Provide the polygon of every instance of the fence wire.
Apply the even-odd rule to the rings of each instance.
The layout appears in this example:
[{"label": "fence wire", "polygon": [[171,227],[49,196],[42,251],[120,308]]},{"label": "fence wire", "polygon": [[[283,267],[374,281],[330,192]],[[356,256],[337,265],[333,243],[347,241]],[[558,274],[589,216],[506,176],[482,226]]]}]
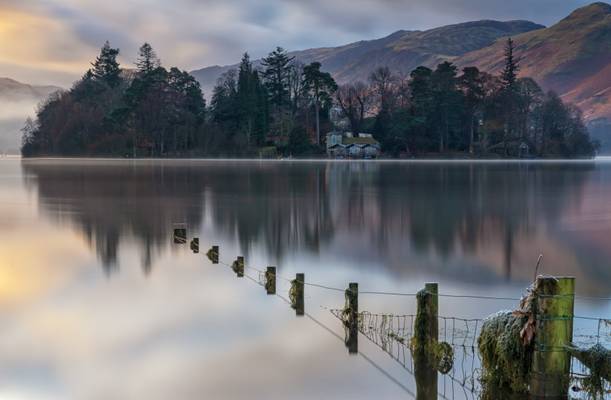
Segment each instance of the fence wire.
[{"label": "fence wire", "polygon": [[[481,333],[483,319],[468,319],[452,316],[438,316],[439,335],[438,340],[449,344],[453,350],[453,366],[446,374],[440,374],[439,397],[443,399],[478,399],[481,393],[481,357],[479,353],[477,341]],[[416,317],[414,314],[402,315],[364,312],[358,313],[358,330],[362,335],[388,355],[410,374],[414,375],[415,371],[411,347]],[[558,316],[554,317],[537,317],[538,334],[543,335],[545,324],[561,324],[572,341],[571,345],[583,349],[597,346],[606,351],[611,347],[611,319],[580,316]],[[597,385],[595,389],[601,399],[611,399],[611,382],[601,378],[594,382],[592,370],[573,356],[570,356],[570,375],[569,373],[571,399],[592,399],[592,386]],[[254,275],[244,274],[246,278],[263,287],[267,287],[270,277],[265,270],[244,264],[244,269],[253,271]],[[520,298],[436,293],[429,293],[438,297],[506,301],[520,301]],[[276,273],[278,290],[286,291],[290,299],[290,289],[296,280]],[[418,293],[411,293],[376,291],[359,291],[359,295],[374,295],[416,297]],[[567,345],[544,346],[535,341],[535,350],[543,352],[567,352]],[[301,282],[304,286],[344,293],[345,289],[317,283]],[[542,299],[553,297],[571,297],[575,299],[598,300],[607,301],[611,298],[567,295],[538,295]],[[343,322],[345,317],[344,310],[321,306]],[[219,264],[231,268],[232,264],[219,260]],[[277,296],[290,303],[290,300],[279,294]],[[540,342],[545,343],[544,337]],[[310,295],[304,297],[311,299]]]}]

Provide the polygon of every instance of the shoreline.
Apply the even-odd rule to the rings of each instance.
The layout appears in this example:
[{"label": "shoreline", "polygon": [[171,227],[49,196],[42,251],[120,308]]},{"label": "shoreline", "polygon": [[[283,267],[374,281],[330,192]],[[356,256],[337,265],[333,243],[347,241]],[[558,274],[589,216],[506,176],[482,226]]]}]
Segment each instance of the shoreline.
[{"label": "shoreline", "polygon": [[231,158],[227,157],[209,158],[131,158],[97,157],[36,157],[6,156],[0,158],[0,160],[20,160],[24,162],[49,161],[87,161],[94,162],[98,161],[129,162],[139,163],[146,162],[234,162],[289,163],[415,163],[445,163],[449,164],[490,163],[496,163],[500,164],[507,163],[533,164],[550,163],[574,163],[579,164],[588,163],[602,163],[611,162],[611,156],[601,156],[588,159],[503,159],[466,158],[464,159],[430,158],[396,159],[391,158],[371,159],[343,159],[321,158],[290,158],[276,159],[254,158]]}]

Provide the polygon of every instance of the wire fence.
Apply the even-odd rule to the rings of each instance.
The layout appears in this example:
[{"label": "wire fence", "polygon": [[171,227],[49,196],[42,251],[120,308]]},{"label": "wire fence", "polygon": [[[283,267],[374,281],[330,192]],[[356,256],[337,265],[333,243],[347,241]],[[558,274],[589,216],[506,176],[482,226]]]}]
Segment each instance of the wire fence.
[{"label": "wire fence", "polygon": [[[440,375],[438,396],[444,399],[479,399],[482,391],[481,385],[482,361],[478,346],[479,339],[485,319],[475,318],[468,319],[455,316],[437,316],[438,342],[447,343],[452,350],[452,367]],[[364,311],[357,314],[357,327],[360,334],[389,356],[405,370],[412,375],[416,374],[411,343],[415,333],[416,314],[399,315],[386,313],[373,313]],[[545,324],[561,325],[566,331],[566,337],[571,339],[571,345],[581,349],[591,348],[597,346],[608,354],[608,350],[611,346],[611,319],[582,316],[570,316],[561,315],[550,317],[537,316],[536,322],[539,332],[545,332]],[[611,383],[607,377],[594,377],[592,368],[572,354],[568,359],[570,363],[570,371],[569,375],[571,395],[576,399],[592,398],[592,392],[604,399],[611,398]],[[242,268],[253,273],[242,275],[254,283],[267,289],[272,279],[279,282],[278,287],[281,291],[286,291],[287,297],[279,293],[275,294],[284,301],[294,307],[296,299],[295,284],[340,293],[346,293],[347,289],[288,277],[249,265],[244,265],[242,258]],[[435,293],[422,290],[420,294],[434,295],[440,298],[524,302],[525,297],[488,296],[472,294]],[[611,298],[586,296],[537,294],[542,301],[555,297],[565,300],[611,301]],[[554,346],[547,340],[535,341],[535,351],[568,353],[569,350],[565,344]],[[418,293],[384,291],[374,290],[359,290],[357,294],[365,296],[386,296],[417,297]],[[319,305],[323,309],[327,310],[346,326],[346,309],[342,309]],[[218,263],[238,273],[235,262],[231,263],[219,259],[216,253]],[[306,312],[306,316],[338,337],[336,333]],[[367,358],[375,368],[382,369],[371,360]],[[407,388],[399,382],[395,382],[408,392]],[[389,374],[389,379],[394,380]]]}]

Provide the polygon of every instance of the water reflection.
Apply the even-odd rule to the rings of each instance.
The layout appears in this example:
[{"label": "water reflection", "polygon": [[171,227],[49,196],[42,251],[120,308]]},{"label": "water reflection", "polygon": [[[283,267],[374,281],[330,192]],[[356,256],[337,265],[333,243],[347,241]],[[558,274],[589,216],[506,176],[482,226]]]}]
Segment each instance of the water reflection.
[{"label": "water reflection", "polygon": [[[606,265],[606,246],[597,246],[586,238],[594,232],[582,225],[585,192],[591,184],[599,196],[611,190],[608,167],[586,163],[305,163],[202,161],[183,162],[177,161],[58,161],[28,160],[21,163],[29,190],[37,193],[43,213],[59,223],[75,224],[95,250],[108,273],[118,267],[118,248],[125,238],[135,238],[140,249],[143,270],[149,274],[157,256],[169,248],[173,223],[187,223],[191,232],[207,227],[220,238],[237,241],[246,256],[253,248],[264,249],[271,262],[280,263],[285,257],[303,253],[379,259],[390,272],[401,274],[406,269],[431,269],[449,277],[460,275],[464,279],[476,279],[484,273],[487,279],[525,279],[530,276],[537,254],[543,252],[554,262],[568,253],[575,258],[566,262],[560,271],[586,275],[588,286],[595,291],[608,291],[611,276]],[[458,267],[469,263],[478,267],[467,271]],[[611,205],[604,204],[602,211],[611,216]]]}]

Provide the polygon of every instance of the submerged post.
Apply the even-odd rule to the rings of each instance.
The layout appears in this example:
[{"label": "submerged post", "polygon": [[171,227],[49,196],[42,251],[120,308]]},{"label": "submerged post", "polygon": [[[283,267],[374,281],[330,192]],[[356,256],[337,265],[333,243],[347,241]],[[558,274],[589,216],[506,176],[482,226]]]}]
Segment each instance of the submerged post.
[{"label": "submerged post", "polygon": [[276,267],[270,266],[268,266],[265,275],[265,288],[268,295],[275,295],[276,293]]},{"label": "submerged post", "polygon": [[212,263],[213,264],[218,264],[219,262],[219,246],[215,245],[211,247],[211,249],[207,252],[207,256]]},{"label": "submerged post", "polygon": [[195,254],[199,253],[199,238],[193,238],[190,244],[190,248]]},{"label": "submerged post", "polygon": [[438,373],[434,355],[438,340],[438,283],[426,283],[425,288],[418,293],[417,298],[417,313],[412,344],[414,360],[414,371],[417,389],[417,400],[437,400],[438,394]]},{"label": "submerged post", "polygon": [[187,240],[187,232],[186,228],[174,228],[174,234],[173,236],[174,244],[185,244]]},{"label": "submerged post", "polygon": [[291,306],[296,312],[296,316],[302,316],[305,314],[304,309],[304,285],[305,279],[303,273],[296,273],[296,279],[291,282],[291,288],[289,292],[289,297],[291,302]]},{"label": "submerged post", "polygon": [[538,277],[536,284],[537,291],[536,296],[536,324],[535,345],[532,363],[531,383],[530,388],[532,398],[550,398],[561,399],[567,397],[570,381],[570,358],[569,347],[572,341],[574,308],[575,278],[571,277]]},{"label": "submerged post", "polygon": [[358,319],[359,315],[358,308],[358,283],[350,283],[348,288],[345,292],[345,298],[346,302],[344,312],[344,323],[346,331],[345,342],[346,345],[350,354],[358,354]]},{"label": "submerged post", "polygon": [[244,257],[242,256],[238,256],[236,260],[234,261],[232,265],[232,269],[236,274],[238,278],[244,277],[244,268],[245,270],[244,263]]}]

